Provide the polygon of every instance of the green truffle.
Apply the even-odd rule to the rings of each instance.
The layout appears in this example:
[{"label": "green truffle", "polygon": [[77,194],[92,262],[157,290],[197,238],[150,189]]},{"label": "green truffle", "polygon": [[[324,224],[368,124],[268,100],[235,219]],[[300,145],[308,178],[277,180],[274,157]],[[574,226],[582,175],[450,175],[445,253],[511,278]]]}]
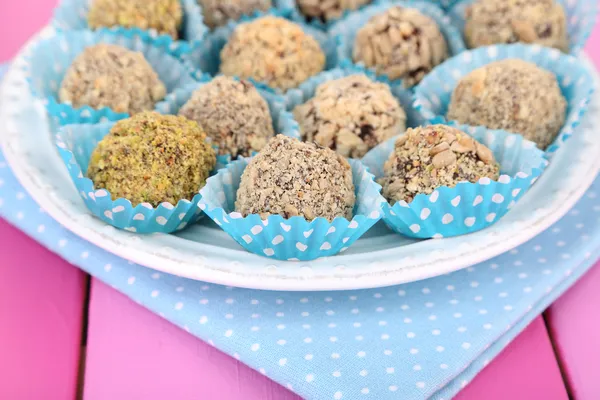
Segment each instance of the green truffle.
[{"label": "green truffle", "polygon": [[215,151],[206,141],[206,135],[198,124],[183,117],[164,115],[153,112],[144,112],[116,123],[107,136],[102,139],[92,154],[87,174],[97,188],[104,188],[111,193],[113,199],[126,198],[135,206],[141,203],[148,203],[155,207],[164,202],[174,204],[183,199],[191,200],[205,184],[210,172],[214,168],[216,161]]}]

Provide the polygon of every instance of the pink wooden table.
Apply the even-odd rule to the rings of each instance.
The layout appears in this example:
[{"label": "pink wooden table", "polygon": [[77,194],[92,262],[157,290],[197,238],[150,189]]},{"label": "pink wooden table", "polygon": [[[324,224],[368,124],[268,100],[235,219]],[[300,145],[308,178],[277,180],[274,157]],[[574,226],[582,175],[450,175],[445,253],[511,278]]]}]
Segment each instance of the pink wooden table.
[{"label": "pink wooden table", "polygon": [[[86,399],[226,399],[297,399],[295,395],[261,375],[144,309],[93,278],[89,287],[85,275],[0,220],[0,243],[4,244],[0,252],[0,399],[74,399],[78,392]],[[539,317],[457,396],[459,400],[542,399],[569,399],[596,399],[600,399],[600,325],[595,317],[600,306],[600,262],[593,270],[551,307],[544,317]],[[22,0],[15,2],[0,0],[0,61],[10,59],[26,39],[47,21],[56,0]],[[600,47],[600,29],[596,29],[588,49]],[[596,65],[600,65],[600,56],[595,51]],[[89,304],[85,299],[89,288]]]}]

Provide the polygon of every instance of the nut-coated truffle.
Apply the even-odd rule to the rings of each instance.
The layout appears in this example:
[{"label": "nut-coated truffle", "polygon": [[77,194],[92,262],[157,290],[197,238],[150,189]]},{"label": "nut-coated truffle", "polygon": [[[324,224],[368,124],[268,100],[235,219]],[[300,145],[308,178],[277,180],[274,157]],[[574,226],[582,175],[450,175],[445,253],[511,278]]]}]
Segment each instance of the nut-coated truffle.
[{"label": "nut-coated truffle", "polygon": [[165,34],[169,35],[174,39],[178,39],[178,32],[182,22],[183,13],[180,0],[93,0],[87,17],[90,28],[95,29],[103,27],[113,27],[120,26],[128,28],[138,28],[144,30],[154,30],[160,34]]},{"label": "nut-coated truffle", "polygon": [[266,12],[272,5],[272,0],[198,0],[198,2],[202,7],[205,24],[212,29],[223,25],[230,20],[237,20],[244,15],[249,15],[257,11]]},{"label": "nut-coated truffle", "polygon": [[374,67],[378,73],[387,75],[391,79],[402,79],[405,86],[410,87],[416,84],[431,70],[448,57],[448,51],[447,44],[435,20],[415,9],[398,6],[394,6],[382,13],[371,18],[357,33],[354,44],[353,57],[355,62],[362,62],[368,67]]},{"label": "nut-coated truffle", "polygon": [[372,81],[364,75],[358,74],[322,83],[317,89],[315,96],[304,104],[297,106],[294,110],[294,116],[299,123],[303,139],[333,149],[345,157],[360,158],[369,150],[387,139],[402,132],[406,129],[406,114],[396,98],[392,94],[389,87],[382,83]]},{"label": "nut-coated truffle", "polygon": [[513,43],[517,42],[534,43],[545,46],[557,48],[563,51],[568,51],[569,44],[565,12],[562,6],[554,0],[477,0],[467,8],[465,26],[465,38],[468,46],[472,48],[494,44]]},{"label": "nut-coated truffle", "polygon": [[220,69],[223,74],[263,82],[272,87],[284,90],[296,87],[305,80],[323,70],[325,63],[325,56],[318,42],[311,36],[305,33],[301,26],[279,17],[266,16],[247,23],[241,24],[235,29],[221,53],[221,65]]},{"label": "nut-coated truffle", "polygon": [[302,14],[306,16],[309,19],[317,19],[324,22],[339,18],[343,16],[346,11],[353,11],[365,5],[369,4],[373,0],[297,0],[297,4]]},{"label": "nut-coated truffle", "polygon": [[437,188],[443,186],[454,187],[457,183],[466,182],[476,183],[480,178],[487,177],[493,180],[497,180],[499,176],[499,167],[490,149],[475,140],[460,130],[444,125],[432,125],[407,130],[405,134],[399,137],[395,144],[394,150],[384,166],[384,177],[378,180],[383,189],[382,195],[392,204],[402,200],[409,204],[417,194],[430,194]]},{"label": "nut-coated truffle", "polygon": [[351,167],[345,159],[330,149],[319,147],[312,143],[305,143],[283,135],[276,135],[261,152],[250,161],[243,174],[237,195],[236,210],[244,215],[258,214],[264,219],[271,215],[282,215],[285,219],[300,215],[309,221],[319,217],[332,221],[337,217],[352,219],[355,196]]},{"label": "nut-coated truffle", "polygon": [[74,61],[67,71],[61,85],[59,92],[60,102],[69,103],[76,107],[89,106],[95,109],[110,107],[114,112],[135,114],[147,110],[153,109],[156,102],[165,97],[166,87],[160,80],[157,74],[141,53],[132,51],[117,45],[107,44],[98,44],[86,48]]},{"label": "nut-coated truffle", "polygon": [[244,80],[238,81],[230,77],[221,76],[215,78],[195,91],[190,99],[181,109],[179,114],[198,123],[204,130],[212,143],[218,146],[218,153],[222,155],[229,154],[234,158],[239,155],[247,157],[262,149],[270,138],[275,136],[268,104],[255,87],[249,82]]},{"label": "nut-coated truffle", "polygon": [[87,174],[97,188],[104,188],[111,193],[112,199],[125,198],[135,206],[141,203],[148,203],[155,207],[166,201],[174,205],[182,199],[191,200],[205,184],[208,177],[216,162],[215,152],[206,141],[206,136],[198,124],[183,117],[163,115],[153,112],[145,112],[117,122],[106,136],[101,140],[91,156]]},{"label": "nut-coated truffle", "polygon": [[540,149],[545,149],[554,139],[565,122],[567,103],[562,94],[555,75],[531,63],[515,59],[508,59],[489,64],[470,73],[461,79],[453,92],[447,115],[449,119],[475,126],[481,125],[493,129],[501,129],[521,134],[527,139],[536,143]]}]

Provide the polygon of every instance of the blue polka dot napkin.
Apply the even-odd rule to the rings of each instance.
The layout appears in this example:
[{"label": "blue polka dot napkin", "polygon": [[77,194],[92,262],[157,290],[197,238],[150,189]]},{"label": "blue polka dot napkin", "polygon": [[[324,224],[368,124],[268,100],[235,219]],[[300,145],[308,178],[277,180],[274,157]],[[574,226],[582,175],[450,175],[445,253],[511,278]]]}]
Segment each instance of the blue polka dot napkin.
[{"label": "blue polka dot napkin", "polygon": [[600,178],[569,214],[541,235],[510,252],[473,267],[433,279],[389,288],[341,292],[289,293],[267,292],[226,287],[178,278],[135,265],[102,250],[70,233],[44,213],[17,181],[0,153],[0,215],[52,251],[194,335],[247,364],[307,399],[449,399],[459,391],[528,324],[590,267],[600,255],[600,200],[596,194],[600,189]]}]

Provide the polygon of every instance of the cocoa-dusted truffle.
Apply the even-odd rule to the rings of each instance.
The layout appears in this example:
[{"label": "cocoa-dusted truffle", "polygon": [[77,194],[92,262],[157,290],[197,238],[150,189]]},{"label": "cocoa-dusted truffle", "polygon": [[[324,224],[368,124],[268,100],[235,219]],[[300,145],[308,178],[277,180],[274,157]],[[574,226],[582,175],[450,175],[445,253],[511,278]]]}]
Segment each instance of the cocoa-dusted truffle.
[{"label": "cocoa-dusted truffle", "polygon": [[432,69],[448,57],[447,43],[438,26],[434,20],[415,9],[398,6],[394,6],[382,13],[371,18],[357,33],[354,45],[353,56],[355,62],[362,62],[368,67],[375,67],[378,73],[387,75],[391,79],[402,79],[405,86],[409,87],[415,85]]},{"label": "cocoa-dusted truffle", "polygon": [[244,15],[249,15],[257,11],[266,12],[272,5],[272,0],[198,0],[198,2],[202,7],[204,21],[208,27],[212,29],[223,25],[230,20],[237,20]]},{"label": "cocoa-dusted truffle", "polygon": [[139,28],[145,30],[151,29],[156,31],[160,34],[165,34],[169,35],[174,39],[178,39],[178,32],[182,22],[183,12],[180,0],[93,0],[87,17],[90,28],[95,29],[103,27],[115,27],[120,26],[128,28]]},{"label": "cocoa-dusted truffle", "polygon": [[272,120],[267,102],[250,82],[244,80],[238,81],[229,77],[221,76],[215,78],[195,91],[190,99],[181,109],[179,114],[189,119],[197,121],[207,134],[213,144],[217,145],[219,154],[231,154],[234,158],[240,155],[247,157],[262,149],[274,134]]},{"label": "cocoa-dusted truffle", "polygon": [[270,16],[266,16],[247,23],[241,24],[235,29],[221,53],[221,72],[226,75],[239,77],[264,82],[270,86],[284,90],[296,87],[305,80],[323,70],[325,63],[325,56],[317,41],[312,37],[304,32],[301,26],[281,18]]},{"label": "cocoa-dusted truffle", "polygon": [[569,45],[565,12],[562,6],[554,0],[477,0],[466,10],[465,37],[468,46],[472,48],[496,44],[521,42],[538,44],[549,47],[554,47],[567,52]]},{"label": "cocoa-dusted truffle", "polygon": [[355,197],[351,166],[344,158],[329,149],[319,147],[311,143],[305,143],[283,135],[276,135],[261,152],[250,161],[243,174],[237,195],[236,210],[244,215],[258,214],[264,219],[273,214],[278,214],[286,218],[301,216],[308,220],[323,217],[330,221],[338,217],[352,219]]},{"label": "cocoa-dusted truffle", "polygon": [[515,59],[508,59],[489,64],[470,73],[461,79],[453,92],[447,115],[449,119],[476,126],[482,125],[492,129],[501,129],[521,134],[526,138],[536,143],[540,149],[545,149],[554,139],[565,122],[567,103],[562,95],[556,77],[550,72],[540,68],[531,63]]},{"label": "cocoa-dusted truffle", "polygon": [[205,184],[208,177],[216,162],[215,152],[205,140],[206,136],[198,124],[183,117],[163,115],[153,112],[145,112],[117,122],[112,128],[109,134],[102,139],[92,154],[88,168],[87,175],[93,182],[96,188],[104,188],[111,193],[112,199],[125,198],[135,206],[141,203],[148,203],[155,207],[164,201],[175,205],[181,199],[191,200]]},{"label": "cocoa-dusted truffle", "polygon": [[367,4],[371,3],[372,0],[325,0],[327,1],[319,0],[297,0],[297,4],[301,12],[309,19],[317,19],[324,22],[339,18],[346,12],[355,10]]},{"label": "cocoa-dusted truffle", "polygon": [[163,99],[166,94],[166,88],[154,70],[141,53],[132,51],[117,45],[107,44],[98,44],[86,48],[74,61],[67,71],[61,85],[59,92],[60,102],[69,103],[76,107],[89,106],[95,109],[108,107],[116,112],[133,114],[146,110],[152,109],[157,101]]},{"label": "cocoa-dusted truffle", "polygon": [[430,194],[437,188],[443,186],[454,187],[457,183],[466,181],[476,183],[480,178],[487,177],[493,180],[497,180],[499,176],[499,166],[490,150],[460,130],[444,125],[432,125],[408,130],[397,139],[393,152],[384,166],[384,177],[377,181],[383,186],[383,196],[392,204],[402,200],[409,203],[419,194]]},{"label": "cocoa-dusted truffle", "polygon": [[329,147],[345,157],[360,158],[369,150],[387,139],[402,132],[406,129],[406,115],[398,101],[392,94],[389,87],[382,83],[374,82],[364,75],[358,74],[322,83],[317,89],[315,96],[305,103],[296,107],[294,111],[294,116],[299,123],[303,139],[310,142],[314,141],[322,146]]}]

